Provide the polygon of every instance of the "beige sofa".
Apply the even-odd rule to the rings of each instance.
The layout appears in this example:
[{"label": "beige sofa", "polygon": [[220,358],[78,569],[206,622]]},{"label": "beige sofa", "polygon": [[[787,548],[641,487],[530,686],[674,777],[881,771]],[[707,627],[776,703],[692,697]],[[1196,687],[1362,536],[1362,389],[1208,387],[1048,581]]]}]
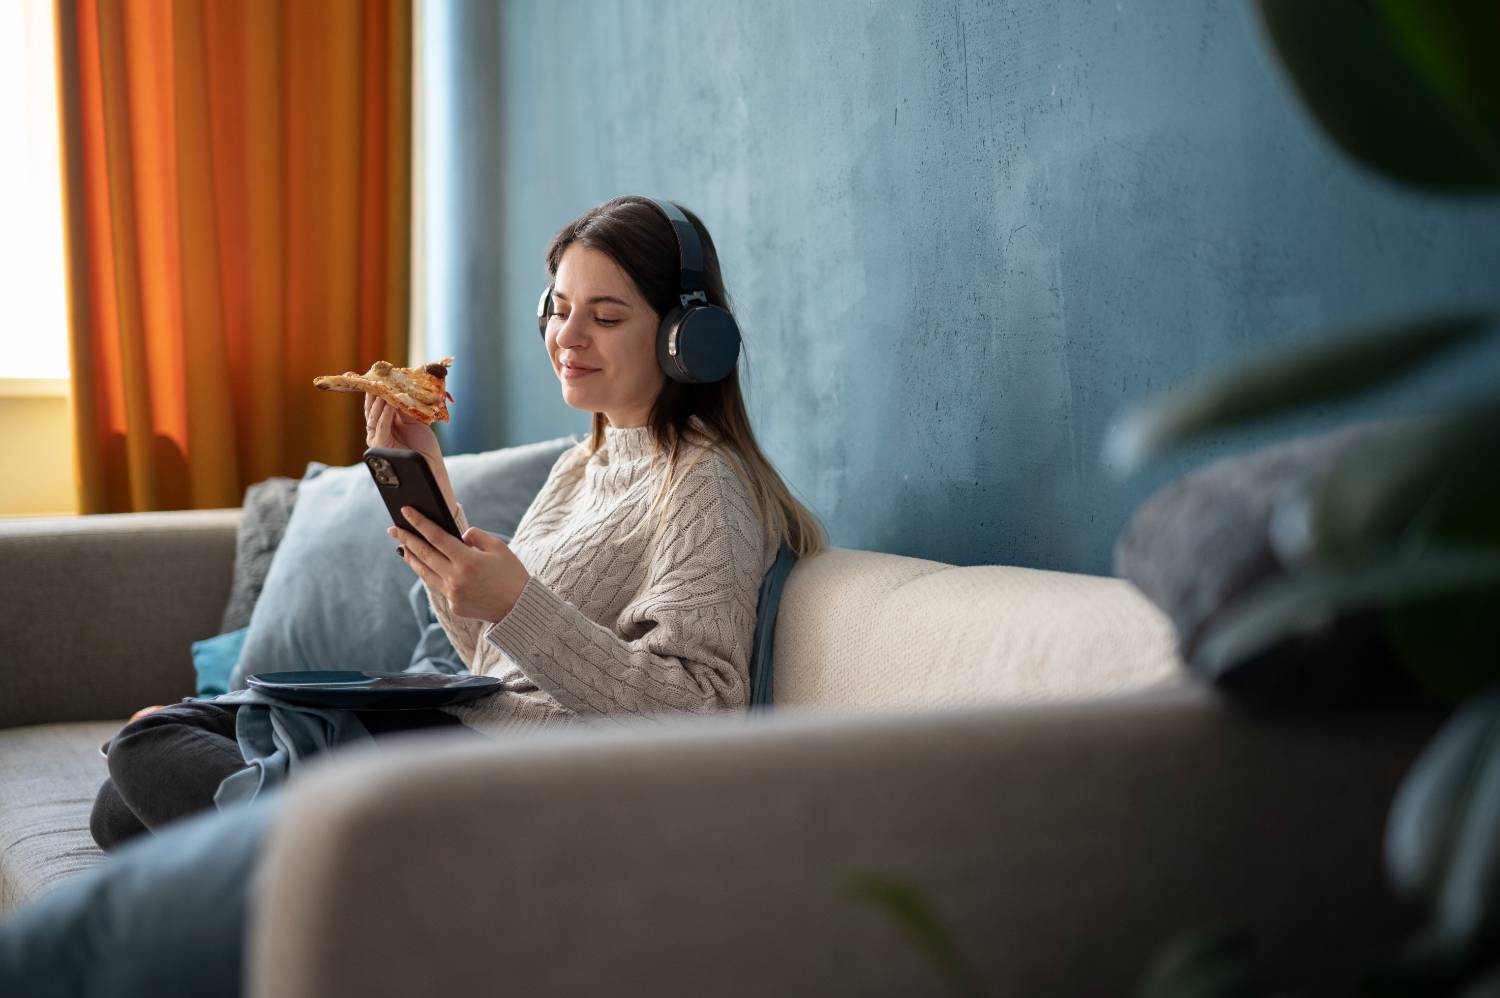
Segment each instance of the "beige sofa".
[{"label": "beige sofa", "polygon": [[[777,708],[772,713],[589,727],[484,743],[424,735],[396,752],[361,748],[327,758],[290,787],[268,848],[249,932],[249,994],[264,998],[388,995],[901,995],[949,993],[937,968],[886,911],[852,894],[850,884],[873,873],[920,890],[992,995],[1128,994],[1155,952],[1182,930],[1232,923],[1253,929],[1270,980],[1318,986],[1340,981],[1407,929],[1380,878],[1380,834],[1393,786],[1437,722],[1419,713],[1368,712],[1271,718],[1244,717],[1182,677],[1165,620],[1123,580],[995,566],[965,567],[842,548],[799,564],[787,582],[775,635]],[[7,643],[0,681],[0,910],[8,911],[99,859],[85,828],[93,793],[105,773],[97,747],[133,709],[191,693],[189,643],[215,631],[229,586],[238,511],[0,521],[0,607]]]}]

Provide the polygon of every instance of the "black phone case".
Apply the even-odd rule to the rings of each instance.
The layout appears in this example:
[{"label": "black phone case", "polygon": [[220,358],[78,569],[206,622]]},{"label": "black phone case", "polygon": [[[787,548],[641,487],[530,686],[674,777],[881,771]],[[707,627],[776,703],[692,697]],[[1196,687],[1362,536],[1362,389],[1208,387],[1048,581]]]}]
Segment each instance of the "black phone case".
[{"label": "black phone case", "polygon": [[[395,525],[400,528],[417,533],[400,513],[402,506],[411,506],[435,522],[454,537],[460,537],[460,532],[448,509],[432,472],[425,459],[415,451],[372,447],[364,452],[364,462]],[[377,465],[380,460],[387,462],[384,470]]]}]

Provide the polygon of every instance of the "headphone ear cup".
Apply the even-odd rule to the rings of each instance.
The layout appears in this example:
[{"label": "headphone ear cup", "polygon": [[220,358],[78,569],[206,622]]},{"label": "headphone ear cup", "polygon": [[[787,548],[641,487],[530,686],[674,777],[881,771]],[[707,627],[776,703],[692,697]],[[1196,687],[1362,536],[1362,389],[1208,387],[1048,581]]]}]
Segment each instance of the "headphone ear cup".
[{"label": "headphone ear cup", "polygon": [[682,383],[713,383],[726,379],[736,366],[741,340],[737,324],[731,314],[717,305],[695,305],[673,309],[663,320],[658,330],[657,351],[659,365],[669,378]]},{"label": "headphone ear cup", "polygon": [[679,363],[679,358],[672,355],[673,336],[686,310],[679,305],[666,314],[659,324],[656,342],[656,349],[659,366],[669,379],[682,383],[690,383],[690,379],[684,366]]},{"label": "headphone ear cup", "polygon": [[553,286],[549,284],[542,293],[537,306],[537,314],[539,331],[544,338],[549,319],[553,313],[551,295]]}]

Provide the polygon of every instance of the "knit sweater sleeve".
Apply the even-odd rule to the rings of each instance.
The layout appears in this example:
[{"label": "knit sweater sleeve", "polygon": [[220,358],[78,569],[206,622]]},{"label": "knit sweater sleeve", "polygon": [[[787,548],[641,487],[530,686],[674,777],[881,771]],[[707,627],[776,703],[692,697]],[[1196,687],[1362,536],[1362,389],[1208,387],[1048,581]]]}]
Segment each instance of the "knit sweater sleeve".
[{"label": "knit sweater sleeve", "polygon": [[739,479],[719,458],[701,460],[688,473],[653,543],[650,569],[643,589],[625,608],[612,629],[590,619],[535,577],[529,580],[509,614],[486,630],[483,637],[506,653],[538,688],[581,717],[617,717],[675,711],[703,712],[744,707],[747,702],[749,656],[761,573],[762,531],[753,501]]}]

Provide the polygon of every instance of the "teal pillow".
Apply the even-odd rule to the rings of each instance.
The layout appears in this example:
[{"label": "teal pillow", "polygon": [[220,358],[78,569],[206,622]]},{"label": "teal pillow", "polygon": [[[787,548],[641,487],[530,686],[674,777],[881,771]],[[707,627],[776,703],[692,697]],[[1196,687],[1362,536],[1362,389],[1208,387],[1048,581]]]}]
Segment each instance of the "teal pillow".
[{"label": "teal pillow", "polygon": [[249,628],[241,629],[192,643],[191,650],[196,679],[196,692],[198,696],[214,696],[228,691],[231,673],[240,657]]},{"label": "teal pillow", "polygon": [[[261,672],[342,669],[399,672],[408,668],[423,632],[406,601],[416,577],[395,552],[395,544],[385,532],[391,521],[367,469],[362,463],[338,468],[313,464],[301,481],[287,529],[273,557],[251,616],[244,647],[229,681],[232,691],[246,687],[245,677]],[[494,451],[446,458],[446,467],[469,524],[508,539],[562,454],[576,444],[574,438],[566,437]]]}]

